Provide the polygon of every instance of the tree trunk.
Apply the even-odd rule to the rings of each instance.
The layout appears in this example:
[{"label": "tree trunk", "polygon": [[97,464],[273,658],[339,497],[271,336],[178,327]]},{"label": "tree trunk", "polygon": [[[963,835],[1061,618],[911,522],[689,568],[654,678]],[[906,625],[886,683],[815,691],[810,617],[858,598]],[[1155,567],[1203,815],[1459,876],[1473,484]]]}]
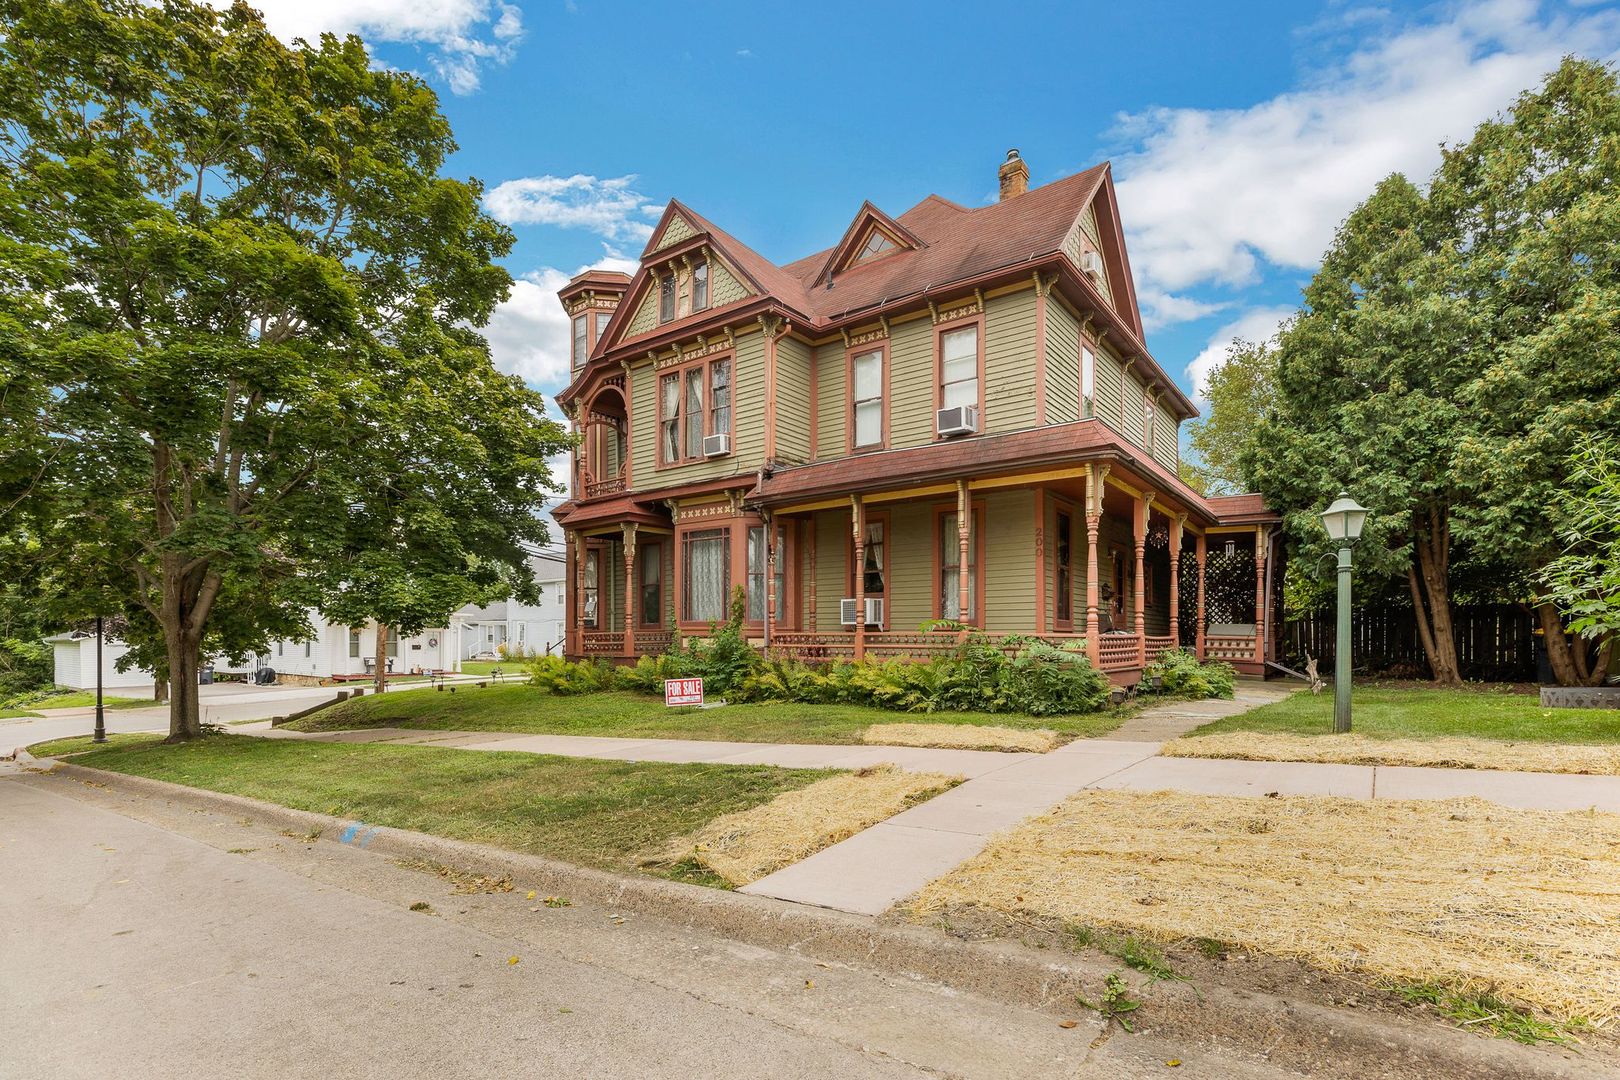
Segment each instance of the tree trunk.
[{"label": "tree trunk", "polygon": [[385,624],[379,622],[377,626],[374,681],[375,693],[381,694],[385,691],[387,668],[387,643],[389,636],[389,627]]},{"label": "tree trunk", "polygon": [[1592,662],[1588,662],[1588,646],[1583,638],[1566,636],[1560,615],[1555,606],[1549,603],[1537,604],[1536,609],[1554,678],[1560,686],[1600,685],[1605,677],[1612,653],[1612,641],[1603,643]]},{"label": "tree trunk", "polygon": [[1461,683],[1460,667],[1457,657],[1454,626],[1449,601],[1449,524],[1444,511],[1431,511],[1416,519],[1421,523],[1413,538],[1415,568],[1409,568],[1408,575],[1419,633],[1435,682],[1442,685],[1457,685]]},{"label": "tree trunk", "polygon": [[196,738],[202,734],[198,690],[198,673],[200,662],[198,641],[184,634],[176,634],[169,637],[168,647],[170,726],[169,742],[178,742]]},{"label": "tree trunk", "polygon": [[166,681],[160,679],[154,681],[154,685],[153,698],[155,702],[160,703],[166,702],[169,698],[168,685]]}]

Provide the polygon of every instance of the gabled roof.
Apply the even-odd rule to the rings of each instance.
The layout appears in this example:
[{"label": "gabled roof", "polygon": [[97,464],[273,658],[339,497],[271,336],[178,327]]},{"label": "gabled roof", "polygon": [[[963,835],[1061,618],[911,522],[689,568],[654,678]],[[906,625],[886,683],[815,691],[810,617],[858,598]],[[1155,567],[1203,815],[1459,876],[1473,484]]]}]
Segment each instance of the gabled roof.
[{"label": "gabled roof", "polygon": [[865,244],[874,231],[882,233],[893,245],[895,250],[884,254],[893,254],[905,250],[914,250],[926,246],[922,240],[869,201],[864,201],[838,245],[834,247],[813,284],[822,286],[851,264],[862,258]]}]

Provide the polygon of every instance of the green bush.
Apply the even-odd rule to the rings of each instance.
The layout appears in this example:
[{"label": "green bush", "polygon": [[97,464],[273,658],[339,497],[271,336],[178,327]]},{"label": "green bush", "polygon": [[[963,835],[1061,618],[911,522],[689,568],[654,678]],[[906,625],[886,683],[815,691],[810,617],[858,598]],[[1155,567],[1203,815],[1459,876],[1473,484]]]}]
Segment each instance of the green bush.
[{"label": "green bush", "polygon": [[622,681],[620,671],[609,661],[570,661],[558,656],[546,655],[535,658],[528,664],[529,684],[545,692],[561,696],[577,695],[618,689]]},{"label": "green bush", "polygon": [[7,700],[15,696],[42,690],[49,691],[53,689],[53,654],[51,646],[41,641],[33,641],[17,638],[0,639],[0,700]]},{"label": "green bush", "polygon": [[1182,649],[1164,652],[1144,670],[1144,682],[1155,676],[1162,678],[1160,691],[1190,698],[1233,698],[1235,673],[1229,665],[1221,661],[1200,662],[1192,652]]}]

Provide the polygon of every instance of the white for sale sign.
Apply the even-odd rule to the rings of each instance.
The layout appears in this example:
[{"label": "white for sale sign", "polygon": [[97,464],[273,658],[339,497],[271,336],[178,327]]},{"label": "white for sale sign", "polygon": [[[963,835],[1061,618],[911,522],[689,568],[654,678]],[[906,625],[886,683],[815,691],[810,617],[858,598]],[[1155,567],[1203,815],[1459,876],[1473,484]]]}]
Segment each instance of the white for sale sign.
[{"label": "white for sale sign", "polygon": [[704,704],[703,680],[699,678],[681,678],[665,680],[665,696],[666,706],[691,706]]}]

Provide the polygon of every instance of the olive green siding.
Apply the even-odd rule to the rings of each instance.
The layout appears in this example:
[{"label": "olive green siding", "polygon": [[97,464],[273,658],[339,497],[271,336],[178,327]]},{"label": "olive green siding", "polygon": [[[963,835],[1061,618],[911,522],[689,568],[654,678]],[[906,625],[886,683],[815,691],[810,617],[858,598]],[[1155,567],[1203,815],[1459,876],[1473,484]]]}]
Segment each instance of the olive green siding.
[{"label": "olive green siding", "polygon": [[928,318],[919,318],[892,326],[889,353],[891,397],[889,419],[891,448],[926,445],[934,441],[936,390],[935,327]]},{"label": "olive green siding", "polygon": [[659,239],[658,247],[653,250],[662,250],[696,235],[696,231],[684,217],[677,213],[672,216],[665,230]]},{"label": "olive green siding", "polygon": [[658,324],[658,290],[656,278],[649,278],[647,287],[623,335],[624,338],[631,338],[652,331]]},{"label": "olive green siding", "polygon": [[1145,444],[1144,419],[1145,389],[1141,381],[1131,372],[1126,371],[1122,383],[1122,394],[1120,410],[1120,419],[1118,431],[1138,447]]},{"label": "olive green siding", "polygon": [[817,624],[814,629],[821,632],[842,630],[839,620],[839,605],[849,585],[847,560],[851,534],[851,519],[848,511],[831,510],[815,513],[814,518],[816,564],[815,577]]},{"label": "olive green siding", "polygon": [[1035,370],[1037,298],[1034,287],[990,299],[986,303],[984,354],[986,385],[980,389],[985,403],[983,431],[995,433],[1028,429],[1036,424]]},{"label": "olive green siding", "polygon": [[1158,407],[1155,423],[1153,454],[1156,460],[1167,469],[1176,472],[1179,466],[1179,442],[1178,422],[1162,400]]},{"label": "olive green siding", "polygon": [[776,396],[774,420],[776,435],[776,457],[778,461],[793,464],[800,464],[810,461],[811,346],[795,338],[785,337],[777,343],[776,380]]},{"label": "olive green siding", "polygon": [[1046,340],[1047,368],[1045,382],[1046,404],[1046,421],[1051,424],[1064,423],[1079,419],[1080,349],[1079,327],[1075,317],[1061,304],[1049,299],[1046,308],[1047,331]]},{"label": "olive green siding", "polygon": [[715,259],[710,264],[710,286],[709,307],[720,307],[744,299],[752,294],[746,285],[731,273],[729,268]]},{"label": "olive green siding", "polygon": [[816,459],[840,458],[845,452],[844,412],[845,408],[846,380],[844,349],[840,342],[820,344],[815,351],[815,390],[817,406],[816,427]]},{"label": "olive green siding", "polygon": [[919,500],[901,503],[887,503],[870,509],[885,511],[888,516],[888,560],[886,590],[889,628],[894,631],[908,632],[918,630],[922,624],[934,617],[933,578],[934,553],[939,543],[933,538],[936,502]]},{"label": "olive green siding", "polygon": [[994,633],[1034,630],[1036,614],[1036,586],[1037,562],[1035,552],[1033,490],[993,492],[984,497],[985,514],[984,566],[978,569],[984,581],[985,612],[983,626]]},{"label": "olive green siding", "polygon": [[1096,351],[1095,368],[1096,399],[1095,410],[1097,417],[1119,428],[1121,421],[1122,384],[1124,376],[1121,364],[1107,350],[1099,349]]},{"label": "olive green siding", "polygon": [[642,489],[751,473],[763,464],[765,419],[764,366],[764,342],[762,334],[753,332],[738,336],[733,363],[733,451],[729,455],[662,469],[657,466],[659,417],[657,391],[659,373],[648,362],[633,367],[629,380],[636,427],[632,449],[635,488]]},{"label": "olive green siding", "polygon": [[1074,632],[1083,632],[1085,623],[1086,553],[1086,536],[1084,516],[1075,504],[1061,503],[1049,492],[1045,499],[1043,572],[1045,579],[1046,627],[1048,631],[1055,631],[1056,614],[1058,549],[1058,520],[1060,511],[1071,519],[1070,543],[1071,621]]}]

